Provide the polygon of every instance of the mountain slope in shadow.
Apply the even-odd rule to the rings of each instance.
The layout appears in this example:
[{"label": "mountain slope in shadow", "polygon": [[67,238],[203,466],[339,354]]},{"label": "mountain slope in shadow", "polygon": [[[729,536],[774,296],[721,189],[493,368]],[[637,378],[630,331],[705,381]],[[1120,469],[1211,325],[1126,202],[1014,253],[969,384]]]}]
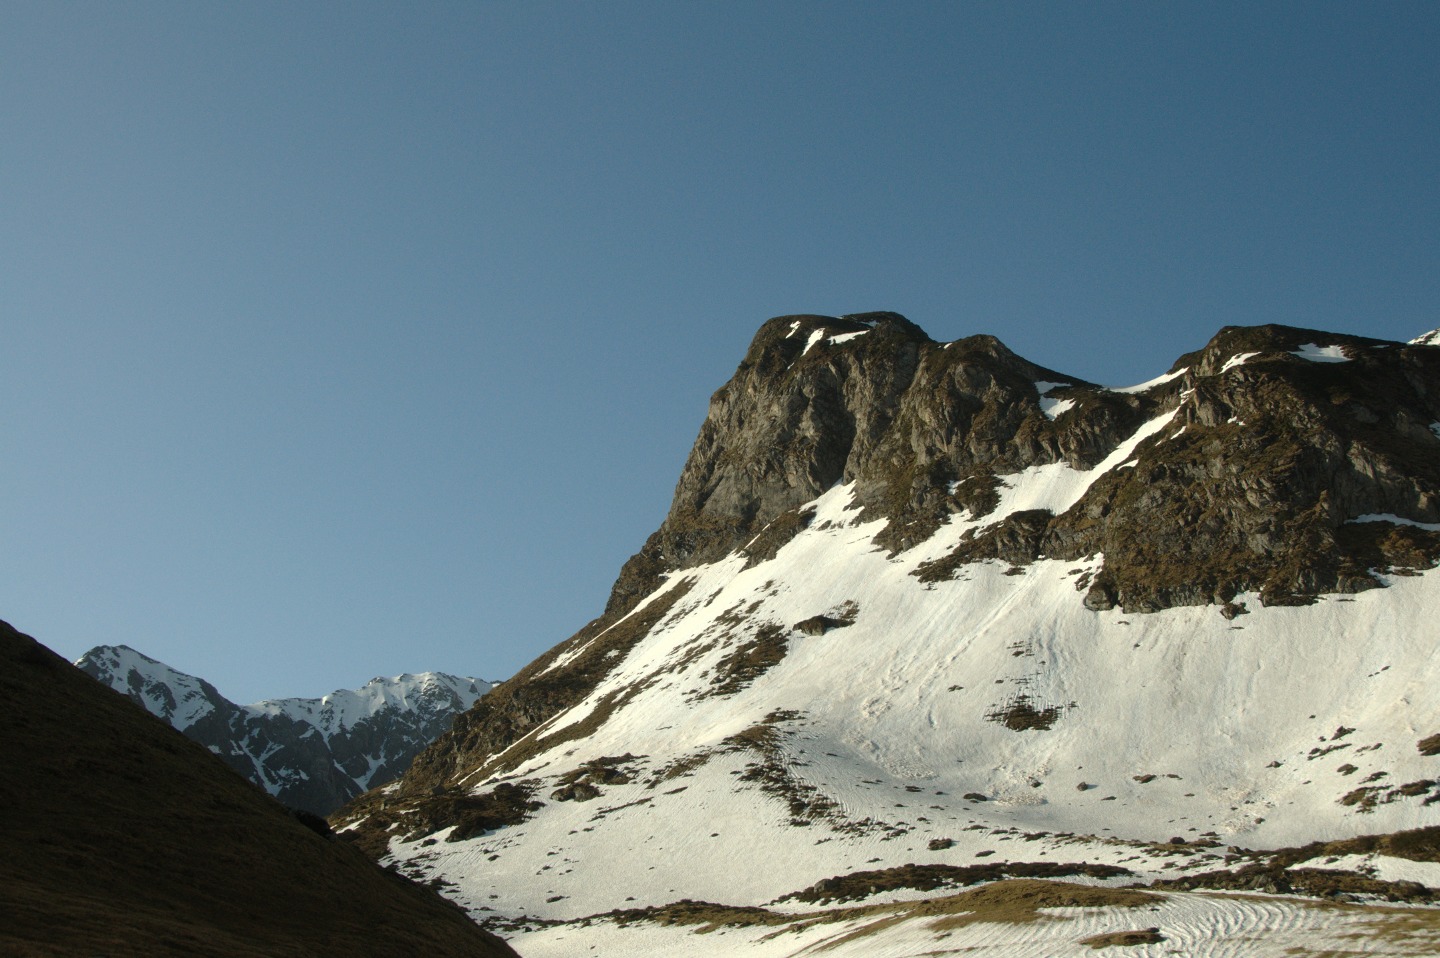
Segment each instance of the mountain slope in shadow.
[{"label": "mountain slope in shadow", "polygon": [[0,621],[0,761],[7,772],[0,780],[0,952],[7,955],[366,956],[398,955],[515,956],[511,949],[429,890],[378,868],[351,845],[326,834],[316,818],[309,827],[197,745],[121,696],[117,696],[28,636]]}]

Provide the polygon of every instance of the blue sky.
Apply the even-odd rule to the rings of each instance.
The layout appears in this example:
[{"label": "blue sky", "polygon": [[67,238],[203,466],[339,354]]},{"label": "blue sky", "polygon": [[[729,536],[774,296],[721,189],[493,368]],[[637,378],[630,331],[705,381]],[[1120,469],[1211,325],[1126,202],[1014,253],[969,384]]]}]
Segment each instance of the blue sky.
[{"label": "blue sky", "polygon": [[425,3],[7,3],[0,16],[0,616],[71,658],[96,643],[125,643],[214,682],[233,699],[319,694],[382,674],[430,669],[504,677],[599,613],[620,565],[659,523],[712,391],[731,375],[757,325],[775,314],[896,309],[941,341],[987,331],[1038,363],[1116,386],[1151,378],[1227,324],[1285,323],[1405,340],[1440,324],[1440,6],[1427,3]]}]

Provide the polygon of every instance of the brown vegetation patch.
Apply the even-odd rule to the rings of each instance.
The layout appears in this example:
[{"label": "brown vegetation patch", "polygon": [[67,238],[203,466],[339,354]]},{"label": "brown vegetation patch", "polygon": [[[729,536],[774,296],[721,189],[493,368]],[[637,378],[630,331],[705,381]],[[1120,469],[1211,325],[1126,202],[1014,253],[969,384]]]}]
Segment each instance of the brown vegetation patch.
[{"label": "brown vegetation patch", "polygon": [[1010,879],[1045,879],[1083,876],[1100,879],[1130,876],[1134,873],[1121,866],[1064,862],[996,862],[966,866],[955,866],[936,864],[921,865],[913,864],[872,871],[861,871],[825,879],[805,889],[779,898],[776,902],[792,900],[821,904],[859,900],[879,893],[903,889],[926,891],[947,887],[961,887]]},{"label": "brown vegetation patch", "polygon": [[1431,756],[1440,755],[1440,732],[1420,740],[1417,744],[1417,748],[1421,755],[1426,756]]},{"label": "brown vegetation patch", "polygon": [[823,946],[823,950],[873,935],[904,920],[925,918],[934,919],[929,926],[934,931],[943,932],[981,922],[1025,923],[1044,919],[1041,908],[1141,907],[1154,904],[1164,896],[1138,890],[1110,888],[1028,879],[1000,881],[950,896],[898,903],[869,905],[795,914],[777,913],[765,908],[732,906],[684,900],[661,906],[614,911],[589,917],[586,921],[611,920],[622,925],[642,921],[673,925],[696,925],[700,934],[728,926],[787,926],[787,930],[798,931],[821,924],[834,924],[873,919],[867,924]]},{"label": "brown vegetation patch", "polygon": [[980,922],[1023,923],[1042,919],[1039,909],[1060,908],[1141,907],[1154,904],[1162,897],[1149,892],[1126,888],[1113,888],[1031,879],[1017,879],[993,883],[946,898],[924,902],[916,909],[946,915],[930,925],[937,931],[949,930]]},{"label": "brown vegetation patch", "polygon": [[1375,854],[1424,862],[1440,861],[1440,826],[1328,842],[1320,842],[1272,851],[1266,861],[1250,862],[1237,869],[1201,873],[1155,883],[1153,887],[1180,890],[1204,889],[1258,891],[1273,894],[1298,894],[1324,898],[1357,895],[1379,898],[1391,902],[1440,903],[1440,892],[1410,881],[1388,882],[1355,872],[1297,867],[1311,860],[1329,857]]},{"label": "brown vegetation patch", "polygon": [[785,803],[791,816],[790,824],[801,827],[822,821],[835,831],[859,834],[879,828],[895,828],[872,819],[852,820],[844,818],[839,804],[796,774],[781,745],[782,734],[777,725],[799,719],[799,713],[787,710],[778,710],[767,715],[763,721],[725,739],[723,745],[727,751],[750,751],[758,754],[757,760],[748,763],[739,776],[739,781],[756,785],[763,792]]},{"label": "brown vegetation patch", "polygon": [[858,603],[848,599],[842,606],[830,613],[814,616],[794,624],[791,629],[813,636],[822,635],[831,630],[847,627],[853,624],[858,616],[859,608]]},{"label": "brown vegetation patch", "polygon": [[636,773],[633,767],[639,758],[627,752],[624,756],[602,757],[584,763],[559,779],[551,797],[558,801],[587,801],[602,794],[599,786],[628,784],[633,781]]},{"label": "brown vegetation patch", "polygon": [[1041,551],[1041,543],[1053,517],[1048,509],[1016,511],[997,524],[980,530],[967,532],[958,545],[946,556],[920,564],[911,574],[927,583],[947,580],[954,577],[962,567],[976,562],[993,559],[1005,561],[1013,567],[1023,567],[1034,561]]},{"label": "brown vegetation patch", "polygon": [[1035,701],[1026,693],[1022,692],[1009,699],[1003,706],[999,706],[984,716],[987,720],[1001,724],[1014,731],[1038,730],[1042,731],[1051,729],[1062,713],[1061,707],[1051,706],[1036,707]]},{"label": "brown vegetation patch", "polygon": [[[1349,792],[1337,800],[1340,805],[1355,808],[1358,813],[1369,814],[1378,804],[1389,804],[1402,799],[1426,796],[1422,804],[1426,806],[1440,802],[1440,783],[1434,780],[1419,780],[1388,788],[1375,785],[1364,785]],[[1378,772],[1366,778],[1366,782],[1376,781],[1388,773]]]},{"label": "brown vegetation patch", "polygon": [[784,924],[795,919],[796,916],[775,913],[761,907],[725,905],[684,899],[670,904],[634,909],[622,909],[592,917],[599,919],[608,919],[622,926],[639,922],[649,922],[664,925],[698,925],[701,934],[727,926],[747,926]]},{"label": "brown vegetation patch", "polygon": [[655,773],[647,784],[647,788],[653,788],[662,783],[680,777],[688,777],[712,758],[716,752],[709,750],[699,750],[670,762]]},{"label": "brown vegetation patch", "polygon": [[1093,949],[1120,946],[1132,946],[1161,943],[1167,940],[1160,932],[1159,928],[1151,928],[1140,930],[1113,932],[1100,934],[1080,940],[1077,944],[1086,945]]},{"label": "brown vegetation patch", "polygon": [[[548,737],[534,733],[547,721],[584,700],[627,655],[693,587],[693,580],[676,583],[668,592],[625,620],[598,619],[571,639],[542,656],[482,698],[468,711],[456,716],[452,729],[419,755],[402,782],[400,797],[422,800],[438,789],[454,788],[457,778],[477,782],[516,767],[555,745],[587,735],[641,690],[637,686],[611,693],[595,707],[590,716]],[[376,797],[373,791],[331,817],[336,825],[358,818],[387,796]],[[579,649],[570,661],[552,669],[556,660]]]},{"label": "brown vegetation patch", "polygon": [[446,791],[418,803],[400,802],[390,804],[380,801],[370,808],[364,827],[340,832],[340,836],[377,861],[388,853],[390,839],[398,836],[409,842],[453,825],[454,829],[446,840],[452,842],[466,840],[500,828],[522,823],[544,805],[532,797],[539,784],[535,779],[516,783],[501,783],[480,796]]},{"label": "brown vegetation patch", "polygon": [[788,650],[789,640],[786,632],[779,624],[767,623],[759,627],[753,637],[737,646],[715,666],[709,695],[724,697],[738,693],[782,660]]},{"label": "brown vegetation patch", "polygon": [[817,514],[813,506],[781,513],[769,522],[740,552],[747,560],[744,568],[750,568],[775,557],[781,548],[810,526]]}]

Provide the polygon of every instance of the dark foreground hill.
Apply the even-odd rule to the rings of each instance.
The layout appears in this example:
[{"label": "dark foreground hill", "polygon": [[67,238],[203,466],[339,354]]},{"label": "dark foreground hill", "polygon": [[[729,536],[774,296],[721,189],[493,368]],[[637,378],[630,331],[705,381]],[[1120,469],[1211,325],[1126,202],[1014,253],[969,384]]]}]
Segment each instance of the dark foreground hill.
[{"label": "dark foreground hill", "polygon": [[86,676],[28,636],[0,621],[0,810],[0,955],[205,956],[514,956],[513,951],[432,892],[378,868],[347,843],[310,829],[195,743]]}]

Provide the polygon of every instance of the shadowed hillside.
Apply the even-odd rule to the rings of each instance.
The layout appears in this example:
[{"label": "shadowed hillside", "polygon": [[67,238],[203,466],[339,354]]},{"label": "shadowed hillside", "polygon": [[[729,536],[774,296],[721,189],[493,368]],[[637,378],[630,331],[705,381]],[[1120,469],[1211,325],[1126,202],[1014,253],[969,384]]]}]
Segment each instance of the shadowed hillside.
[{"label": "shadowed hillside", "polygon": [[0,955],[368,956],[514,956],[514,952],[431,892],[374,866],[349,844],[313,831],[194,743],[120,696],[115,695],[33,640],[0,621],[0,758],[7,773],[0,781],[0,803],[6,822],[0,833]]}]

